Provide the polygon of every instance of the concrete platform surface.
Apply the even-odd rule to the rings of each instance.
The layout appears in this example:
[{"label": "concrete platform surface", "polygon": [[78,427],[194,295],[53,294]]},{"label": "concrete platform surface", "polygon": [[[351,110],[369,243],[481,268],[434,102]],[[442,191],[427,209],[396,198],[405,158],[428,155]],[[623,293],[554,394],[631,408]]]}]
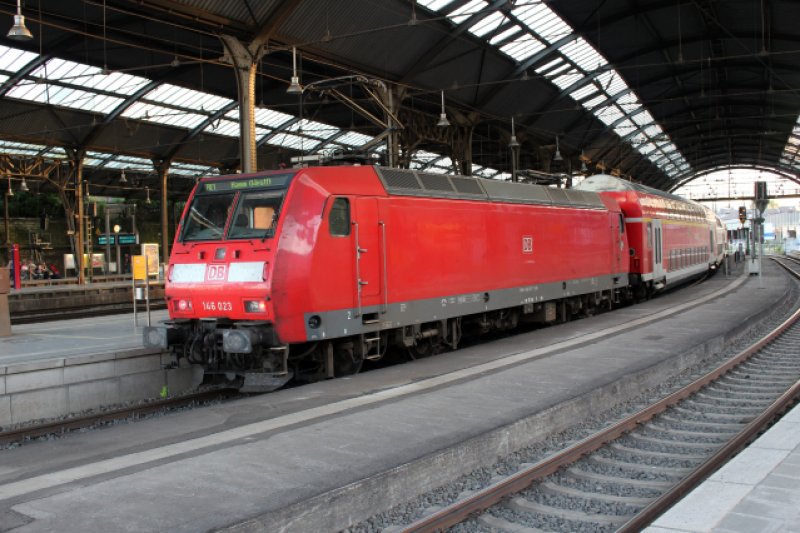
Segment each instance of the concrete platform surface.
[{"label": "concrete platform surface", "polygon": [[[138,313],[139,327],[135,327],[133,314],[124,314],[12,326],[12,336],[0,338],[0,367],[63,358],[119,352],[125,350],[138,349],[142,347],[142,326],[146,325],[146,314],[142,311]],[[167,310],[151,311],[151,321],[155,323],[167,317]]]},{"label": "concrete platform surface", "polygon": [[726,533],[779,532],[800,532],[800,406],[796,406],[763,435],[684,498],[669,511],[657,519],[645,532],[650,533],[689,533],[722,532]]},{"label": "concrete platform surface", "polygon": [[0,520],[12,525],[14,532],[158,531],[191,532],[214,530],[249,531],[333,531],[380,511],[387,499],[411,498],[420,490],[431,489],[569,425],[578,418],[595,414],[662,381],[665,375],[706,356],[743,331],[743,323],[756,320],[787,297],[788,281],[774,268],[767,268],[762,289],[755,279],[716,277],[704,284],[611,313],[522,334],[405,364],[217,405],[0,451]]}]

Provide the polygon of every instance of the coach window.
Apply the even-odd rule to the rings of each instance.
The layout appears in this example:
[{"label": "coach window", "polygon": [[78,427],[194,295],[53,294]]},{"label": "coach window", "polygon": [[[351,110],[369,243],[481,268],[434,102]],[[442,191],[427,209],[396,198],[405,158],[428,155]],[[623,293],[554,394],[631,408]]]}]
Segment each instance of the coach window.
[{"label": "coach window", "polygon": [[350,221],[350,209],[349,200],[346,198],[336,198],[331,208],[329,215],[329,230],[331,236],[349,236],[351,224]]}]

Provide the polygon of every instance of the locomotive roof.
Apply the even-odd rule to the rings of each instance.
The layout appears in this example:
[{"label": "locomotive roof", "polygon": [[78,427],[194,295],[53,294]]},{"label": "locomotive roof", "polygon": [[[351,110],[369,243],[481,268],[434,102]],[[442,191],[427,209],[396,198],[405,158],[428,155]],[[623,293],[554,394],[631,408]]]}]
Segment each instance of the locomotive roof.
[{"label": "locomotive roof", "polygon": [[702,205],[691,200],[637,183],[622,179],[615,176],[604,174],[598,174],[587,178],[577,185],[576,189],[599,192],[626,191],[632,190],[637,192],[649,194],[702,207]]},{"label": "locomotive roof", "polygon": [[605,209],[605,204],[595,192],[573,189],[562,189],[522,183],[506,182],[468,176],[435,174],[403,169],[374,167],[387,192],[391,195],[462,199],[511,203],[552,205],[584,208]]}]

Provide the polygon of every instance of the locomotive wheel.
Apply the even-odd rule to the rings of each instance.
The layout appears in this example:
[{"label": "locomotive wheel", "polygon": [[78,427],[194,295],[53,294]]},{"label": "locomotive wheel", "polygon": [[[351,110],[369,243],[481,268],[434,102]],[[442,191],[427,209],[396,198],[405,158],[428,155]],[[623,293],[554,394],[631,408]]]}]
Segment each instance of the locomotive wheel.
[{"label": "locomotive wheel", "polygon": [[352,343],[342,344],[335,347],[334,354],[334,372],[336,377],[340,377],[357,374],[361,369],[363,365],[364,359],[361,354],[357,354],[353,347]]},{"label": "locomotive wheel", "polygon": [[412,346],[408,348],[409,359],[414,360],[427,357],[436,354],[438,348],[437,343],[430,339],[420,339]]}]

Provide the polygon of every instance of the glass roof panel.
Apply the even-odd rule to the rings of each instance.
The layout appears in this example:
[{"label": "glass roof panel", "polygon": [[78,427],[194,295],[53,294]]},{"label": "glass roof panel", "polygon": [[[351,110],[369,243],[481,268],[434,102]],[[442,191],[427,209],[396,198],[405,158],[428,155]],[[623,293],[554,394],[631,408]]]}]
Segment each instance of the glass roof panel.
[{"label": "glass roof panel", "polygon": [[496,29],[506,20],[506,16],[501,11],[495,11],[484,18],[472,26],[469,31],[478,37],[482,37],[488,33]]},{"label": "glass roof panel", "polygon": [[348,132],[343,135],[333,140],[332,142],[348,146],[355,147],[362,146],[367,143],[373,140],[373,137],[356,132]]},{"label": "glass roof panel", "polygon": [[431,10],[436,11],[449,4],[454,0],[418,0],[417,3]]},{"label": "glass roof panel", "polygon": [[132,94],[148,83],[148,79],[117,72],[103,73],[102,69],[95,67],[57,58],[53,58],[30,73],[32,77],[46,79],[55,84],[70,85],[83,89],[93,89],[97,91],[126,95]]},{"label": "glass roof panel", "polygon": [[180,109],[170,108],[151,104],[141,101],[134,103],[123,112],[122,116],[130,118],[189,129],[193,129],[202,123],[207,120],[207,116]]},{"label": "glass roof panel", "polygon": [[123,100],[119,98],[85,91],[62,87],[46,83],[23,83],[13,86],[7,93],[8,97],[51,105],[102,113],[106,113],[118,106]]},{"label": "glass roof panel", "polygon": [[492,37],[489,41],[490,44],[494,45],[501,42],[505,40],[514,34],[522,31],[520,27],[515,25]]},{"label": "glass roof panel", "polygon": [[317,140],[315,140],[288,133],[279,133],[268,138],[265,142],[268,144],[294,149],[305,152],[311,152],[321,143]]},{"label": "glass roof panel", "polygon": [[38,57],[38,54],[0,45],[0,70],[8,72],[16,72],[29,63]]},{"label": "glass roof panel", "polygon": [[450,19],[456,24],[460,24],[467,20],[471,16],[479,12],[489,5],[485,0],[472,0],[467,3],[448,13],[447,14]]},{"label": "glass roof panel", "polygon": [[571,72],[566,74],[560,75],[550,80],[550,81],[556,85],[561,89],[566,89],[570,87],[577,82],[584,78],[584,75],[580,73]]},{"label": "glass roof panel", "polygon": [[571,28],[543,2],[540,3],[526,4],[513,8],[511,13],[516,16],[537,34],[549,43],[551,43],[572,32]]},{"label": "glass roof panel", "polygon": [[192,175],[217,175],[220,173],[219,168],[186,163],[174,162],[170,165],[169,174]]},{"label": "glass roof panel", "polygon": [[793,129],[788,138],[781,157],[786,159],[786,164],[797,162],[798,156],[798,152],[800,148],[800,116],[799,116]]},{"label": "glass roof panel", "polygon": [[225,98],[165,83],[158,86],[144,96],[144,99],[153,102],[186,109],[201,110],[208,112],[216,111],[232,103],[232,100]]},{"label": "glass roof panel", "polygon": [[304,119],[301,121],[296,122],[287,128],[286,131],[300,134],[317,139],[327,139],[341,130],[339,128],[319,122]]},{"label": "glass roof panel", "polygon": [[607,64],[604,58],[590,45],[583,39],[583,38],[579,38],[569,42],[561,47],[560,51],[580,67],[585,70],[591,72]]},{"label": "glass roof panel", "polygon": [[533,55],[539,51],[545,48],[545,45],[528,33],[521,35],[508,43],[500,47],[500,50],[504,52],[513,58],[521,61]]},{"label": "glass roof panel", "polygon": [[[269,128],[276,128],[296,118],[291,115],[277,111],[265,108],[256,108],[255,111],[256,123]],[[238,120],[239,113],[238,107],[227,113],[228,117]]]},{"label": "glass roof panel", "polygon": [[599,90],[595,85],[590,83],[572,92],[570,95],[574,100],[579,101],[587,96],[591,95],[596,94]]}]

